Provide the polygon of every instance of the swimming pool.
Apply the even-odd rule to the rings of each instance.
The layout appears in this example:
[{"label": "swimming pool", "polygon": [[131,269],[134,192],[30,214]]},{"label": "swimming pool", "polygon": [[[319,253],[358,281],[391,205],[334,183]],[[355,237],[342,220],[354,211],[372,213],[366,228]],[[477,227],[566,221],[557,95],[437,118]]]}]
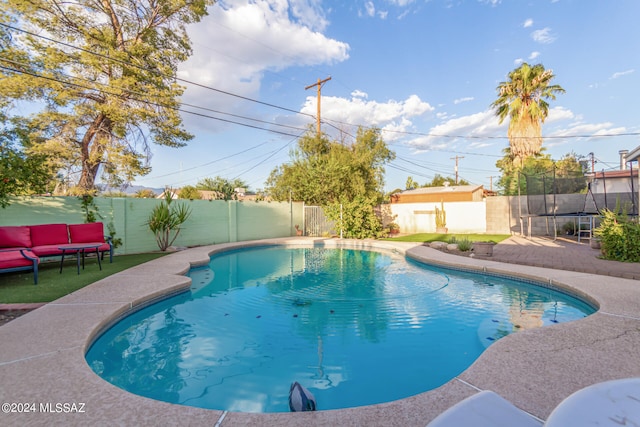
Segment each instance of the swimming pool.
[{"label": "swimming pool", "polygon": [[290,382],[298,381],[315,393],[320,409],[337,409],[395,400],[438,387],[466,369],[492,342],[514,331],[581,318],[593,312],[590,306],[558,292],[506,279],[437,268],[410,261],[396,254],[345,249],[261,247],[214,255],[208,267],[191,270],[193,285],[190,291],[148,307],[122,320],[96,340],[85,357],[93,370],[108,381],[131,392],[163,401],[207,408],[249,412],[286,412]]}]

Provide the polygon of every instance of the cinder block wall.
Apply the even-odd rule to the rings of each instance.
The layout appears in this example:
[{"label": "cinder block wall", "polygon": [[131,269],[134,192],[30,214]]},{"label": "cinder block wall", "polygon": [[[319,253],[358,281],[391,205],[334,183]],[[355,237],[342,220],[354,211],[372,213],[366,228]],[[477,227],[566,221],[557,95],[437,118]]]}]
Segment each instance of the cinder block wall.
[{"label": "cinder block wall", "polygon": [[[303,202],[257,202],[189,200],[176,200],[191,207],[191,216],[183,225],[180,233],[173,245],[178,246],[193,246],[268,238],[295,236],[294,224],[303,224]],[[109,235],[109,229],[114,229],[116,238],[122,239],[122,245],[116,249],[116,254],[138,253],[159,250],[155,238],[148,228],[146,223],[153,208],[162,201],[157,199],[121,198],[106,198],[96,197],[94,201],[97,211],[97,220],[105,223],[105,233]],[[0,226],[21,225],[32,225],[54,223],[83,223],[85,219],[80,200],[75,197],[22,197],[12,199],[9,206],[0,210]]]},{"label": "cinder block wall", "polygon": [[[554,203],[553,196],[547,196],[546,205],[542,196],[533,196],[528,201],[527,196],[506,196],[488,197],[482,202],[454,202],[444,203],[447,214],[447,225],[450,233],[460,233],[515,234],[527,233],[527,221],[520,218],[530,214],[531,232],[533,236],[554,236],[554,228],[559,229],[567,222],[575,222],[576,218],[564,217],[560,214],[575,214],[583,212],[593,213],[604,206],[604,201],[596,198],[596,202],[587,194],[567,194],[565,195],[556,195]],[[394,221],[399,224],[402,233],[434,232],[434,208],[440,204],[426,203],[412,203],[410,204],[393,204],[387,205],[396,217]],[[609,204],[617,200],[626,200],[627,194],[608,194]],[[477,219],[484,215],[484,223],[480,224]],[[554,208],[556,213],[555,224],[553,216]],[[545,211],[550,215],[544,216]]]},{"label": "cinder block wall", "polygon": [[[191,206],[192,213],[174,244],[178,246],[193,246],[268,238],[295,236],[295,224],[304,224],[304,204],[300,202],[278,202],[178,200]],[[538,209],[544,205],[532,198],[528,202],[526,196],[501,196],[487,198],[480,202],[446,202],[447,225],[451,233],[520,234],[522,229],[527,234],[526,222],[521,225],[521,214],[526,215],[530,208]],[[157,250],[156,240],[146,225],[150,211],[162,200],[130,198],[94,198],[99,220],[108,228],[112,228],[124,244],[115,250],[117,254],[137,253]],[[20,197],[11,199],[11,205],[0,210],[0,225],[31,225],[53,223],[81,223],[85,220],[79,199],[75,197]],[[416,204],[387,204],[402,233],[435,232],[435,207],[441,204],[428,203]],[[561,213],[591,211],[595,209],[587,195],[582,194],[556,195],[556,211]],[[531,220],[532,235],[554,235],[554,227],[561,228],[563,224],[575,220],[558,216],[554,225],[552,217],[534,216]],[[610,194],[608,198],[614,201],[627,195]],[[547,200],[547,209],[552,212],[553,200]]]}]

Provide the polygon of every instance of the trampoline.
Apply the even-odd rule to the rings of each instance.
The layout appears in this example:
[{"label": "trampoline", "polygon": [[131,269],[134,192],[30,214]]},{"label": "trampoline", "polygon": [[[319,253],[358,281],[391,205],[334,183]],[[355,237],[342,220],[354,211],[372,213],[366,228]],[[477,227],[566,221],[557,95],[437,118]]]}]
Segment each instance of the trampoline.
[{"label": "trampoline", "polygon": [[529,238],[532,236],[532,223],[535,218],[544,218],[546,228],[546,235],[551,236],[549,226],[553,224],[553,238],[557,238],[558,222],[565,223],[569,220],[574,221],[574,227],[579,243],[584,239],[590,240],[597,220],[603,209],[616,211],[621,209],[629,215],[638,216],[638,195],[635,190],[634,179],[634,171],[632,167],[625,170],[615,171],[615,187],[610,177],[613,173],[604,171],[584,175],[580,173],[568,174],[557,176],[555,168],[538,174],[520,174],[519,179],[524,179],[526,195],[526,207],[522,203],[522,197],[519,198],[519,210],[521,234]]}]

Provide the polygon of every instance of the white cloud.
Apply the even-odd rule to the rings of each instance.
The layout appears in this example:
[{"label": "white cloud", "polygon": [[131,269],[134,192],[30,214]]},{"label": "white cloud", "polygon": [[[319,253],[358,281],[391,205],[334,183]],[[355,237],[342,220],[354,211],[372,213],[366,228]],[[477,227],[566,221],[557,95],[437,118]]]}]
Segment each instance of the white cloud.
[{"label": "white cloud", "polygon": [[[425,150],[437,148],[448,147],[464,138],[458,138],[455,136],[463,136],[475,138],[482,137],[487,137],[499,135],[506,135],[506,122],[499,124],[498,119],[493,110],[487,110],[482,112],[456,118],[452,118],[439,125],[432,127],[429,131],[430,136],[415,138],[407,144],[419,150]],[[485,145],[488,145],[486,140],[475,141],[471,139],[470,144],[476,144],[480,142]]]},{"label": "white cloud", "polygon": [[[585,141],[595,139],[599,136],[602,136],[627,132],[626,127],[613,127],[613,123],[609,122],[595,123],[586,123],[577,121],[562,129],[554,131],[549,133],[548,136],[553,137],[545,141],[545,146],[550,147],[561,146],[567,144],[574,143],[579,140]],[[578,136],[584,136],[584,138],[575,138]],[[562,137],[568,137],[565,139]]]},{"label": "white cloud", "polygon": [[564,129],[555,131],[549,134],[549,136],[559,137],[564,136],[571,136],[573,137],[582,135],[591,137],[595,137],[603,135],[627,132],[625,127],[613,127],[613,123],[609,122],[597,123],[589,123],[577,122]]},{"label": "white cloud", "polygon": [[364,13],[360,9],[358,12],[359,17],[365,16],[370,17],[374,17],[376,16],[383,20],[387,19],[389,11],[376,10],[376,7],[373,1],[367,1],[364,5],[365,10]]},{"label": "white cloud", "polygon": [[554,107],[549,109],[549,113],[544,123],[550,123],[559,122],[563,120],[573,120],[577,119],[576,115],[572,111],[567,109],[563,107]]},{"label": "white cloud", "polygon": [[533,24],[533,20],[531,19],[526,19],[523,24],[523,27],[526,28],[531,27]]},{"label": "white cloud", "polygon": [[[383,103],[366,99],[368,95],[361,91],[353,91],[351,99],[327,96],[322,96],[322,102],[321,117],[323,121],[335,122],[339,128],[342,124],[346,124],[378,127],[385,130],[406,131],[411,127],[412,123],[409,119],[421,116],[434,110],[430,104],[421,100],[417,95],[412,95],[403,101],[390,100]],[[302,113],[315,115],[317,110],[317,98],[309,95],[301,111]],[[397,139],[399,135],[385,135],[386,140]]]},{"label": "white cloud", "polygon": [[488,4],[495,7],[496,6],[501,3],[501,0],[479,0],[480,3],[483,3]]},{"label": "white cloud", "polygon": [[546,27],[546,28],[539,30],[533,31],[531,34],[532,39],[537,42],[543,44],[549,44],[554,42],[558,38],[552,34],[550,28]]},{"label": "white cloud", "polygon": [[563,107],[554,107],[549,110],[548,115],[545,123],[555,122],[557,121],[574,119],[575,116],[573,112]]},{"label": "white cloud", "polygon": [[514,64],[517,65],[522,65],[520,64],[524,63],[524,59],[520,58],[518,58],[514,60]]},{"label": "white cloud", "polygon": [[289,2],[291,13],[298,21],[302,25],[310,28],[315,31],[324,31],[328,25],[328,22],[324,15],[322,7],[321,0],[289,0]]},{"label": "white cloud", "polygon": [[[328,24],[318,0],[255,0],[249,3],[244,0],[228,0],[209,7],[209,14],[199,23],[190,26],[188,30],[193,44],[194,53],[189,60],[180,66],[178,74],[181,78],[236,94],[251,97],[258,93],[264,72],[270,70],[278,71],[291,66],[313,66],[344,61],[349,58],[349,44],[327,37],[321,32]],[[220,96],[211,97],[211,92],[190,86],[184,95],[185,101],[202,105],[203,98],[208,100],[207,106],[232,111],[235,103],[240,103],[237,98]]]},{"label": "white cloud", "polygon": [[462,98],[461,98],[454,100],[454,104],[458,104],[466,102],[472,101],[475,99],[472,97],[464,97]]},{"label": "white cloud", "polygon": [[[413,139],[407,143],[418,151],[444,149],[451,150],[454,146],[464,143],[466,148],[480,148],[498,144],[503,145],[509,143],[504,139],[493,139],[497,136],[506,137],[509,119],[500,124],[498,119],[493,110],[489,109],[482,112],[460,117],[448,117],[443,113],[438,113],[436,117],[445,121],[429,129],[428,136],[421,136]],[[614,127],[611,122],[595,123],[583,123],[582,117],[563,107],[555,107],[549,110],[549,114],[545,123],[548,130],[554,122],[557,126],[563,122],[567,123],[554,130],[543,133],[548,136],[553,137],[543,143],[548,147],[566,144],[576,140],[572,138],[563,139],[564,136],[589,135],[596,138],[600,135],[626,132],[624,127]]]},{"label": "white cloud", "polygon": [[402,7],[409,5],[415,2],[415,0],[388,0],[389,3]]},{"label": "white cloud", "polygon": [[540,52],[536,51],[535,51],[531,53],[528,58],[530,60],[534,60],[540,56]]},{"label": "white cloud", "polygon": [[365,92],[358,90],[354,90],[351,94],[352,97],[357,98],[368,98],[368,94]]},{"label": "white cloud", "polygon": [[625,70],[627,71],[618,72],[614,73],[610,78],[611,79],[616,79],[623,76],[631,74],[635,72],[635,69]]},{"label": "white cloud", "polygon": [[370,1],[369,1],[365,3],[365,7],[366,13],[369,17],[373,17],[375,14],[375,5]]}]

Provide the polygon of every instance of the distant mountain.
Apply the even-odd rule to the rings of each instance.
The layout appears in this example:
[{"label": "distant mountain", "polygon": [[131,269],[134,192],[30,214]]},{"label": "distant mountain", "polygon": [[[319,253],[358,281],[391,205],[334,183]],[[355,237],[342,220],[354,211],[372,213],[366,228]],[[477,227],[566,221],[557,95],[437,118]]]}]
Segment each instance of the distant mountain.
[{"label": "distant mountain", "polygon": [[160,195],[164,192],[164,188],[159,188],[147,187],[139,185],[133,185],[124,189],[117,187],[105,187],[100,190],[104,193],[117,192],[122,192],[128,195],[132,195],[142,190],[149,190],[153,191],[156,195]]}]

